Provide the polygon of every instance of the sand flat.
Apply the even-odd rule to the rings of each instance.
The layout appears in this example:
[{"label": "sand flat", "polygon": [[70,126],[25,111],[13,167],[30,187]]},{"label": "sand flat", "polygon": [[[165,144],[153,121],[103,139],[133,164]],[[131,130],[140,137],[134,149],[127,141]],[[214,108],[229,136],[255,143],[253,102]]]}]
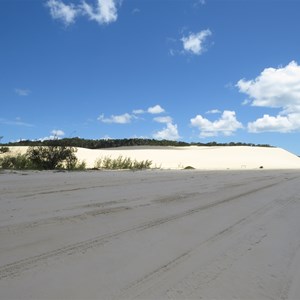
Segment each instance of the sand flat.
[{"label": "sand flat", "polygon": [[92,172],[6,172],[0,174],[0,299],[211,299],[299,299],[300,233],[300,172],[295,170],[267,171],[177,171],[149,170],[151,171],[123,172],[98,171]]}]

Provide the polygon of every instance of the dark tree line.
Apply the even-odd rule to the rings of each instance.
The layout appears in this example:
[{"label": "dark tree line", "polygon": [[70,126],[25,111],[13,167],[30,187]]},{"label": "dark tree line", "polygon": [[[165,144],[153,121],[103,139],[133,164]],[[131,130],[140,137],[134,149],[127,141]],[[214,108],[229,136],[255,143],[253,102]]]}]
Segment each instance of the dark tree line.
[{"label": "dark tree line", "polygon": [[188,146],[192,145],[199,146],[252,146],[271,147],[270,145],[266,144],[240,143],[233,142],[227,143],[210,142],[208,143],[190,143],[179,141],[160,140],[150,139],[141,139],[137,138],[125,139],[101,139],[97,140],[89,139],[84,139],[75,137],[73,138],[68,138],[49,140],[40,141],[24,140],[17,142],[5,144],[7,146],[50,146],[73,147],[79,147],[92,149],[109,148],[129,146]]}]

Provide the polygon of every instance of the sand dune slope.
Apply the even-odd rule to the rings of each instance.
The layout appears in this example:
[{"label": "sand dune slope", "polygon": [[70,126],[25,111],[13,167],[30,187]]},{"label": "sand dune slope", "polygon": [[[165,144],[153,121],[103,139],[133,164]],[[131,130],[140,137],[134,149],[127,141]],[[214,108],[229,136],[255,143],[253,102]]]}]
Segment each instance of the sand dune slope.
[{"label": "sand dune slope", "polygon": [[[246,169],[258,169],[262,167],[265,169],[300,169],[300,158],[293,154],[281,148],[259,147],[240,146],[212,147],[200,147],[196,146],[182,147],[151,147],[125,147],[93,150],[84,148],[78,148],[77,156],[80,161],[85,161],[88,168],[93,168],[97,159],[105,157],[117,158],[119,156],[128,157],[139,160],[152,160],[152,167],[166,169],[180,169],[191,166],[197,169],[207,170]],[[28,147],[11,147],[15,151],[25,152]]]},{"label": "sand dune slope", "polygon": [[90,167],[97,157],[106,156],[117,157],[120,155],[127,156],[139,160],[143,160],[147,159],[152,160],[154,166],[160,167],[164,169],[180,169],[187,166],[191,166],[197,169],[256,169],[262,166],[267,169],[300,168],[300,158],[280,148],[234,146],[234,147],[226,146],[228,147],[180,147],[176,148],[172,147],[140,148],[125,147],[121,149],[117,148],[106,150],[100,150],[78,149],[78,156],[80,160],[85,160]]}]

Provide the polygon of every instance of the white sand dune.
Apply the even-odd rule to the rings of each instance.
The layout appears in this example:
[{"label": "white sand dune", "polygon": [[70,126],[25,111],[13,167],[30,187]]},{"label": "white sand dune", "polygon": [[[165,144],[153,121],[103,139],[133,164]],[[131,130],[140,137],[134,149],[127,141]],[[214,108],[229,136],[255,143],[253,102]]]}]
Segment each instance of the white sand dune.
[{"label": "white sand dune", "polygon": [[[80,161],[85,161],[88,168],[93,168],[97,159],[109,156],[116,159],[118,156],[129,157],[138,161],[145,160],[152,160],[152,167],[166,169],[181,169],[190,166],[202,170],[224,170],[229,169],[233,170],[246,169],[257,169],[261,167],[265,169],[300,169],[300,158],[293,154],[281,148],[260,147],[240,146],[225,146],[207,147],[203,146],[173,147],[147,147],[125,147],[93,150],[84,148],[78,148],[77,156]],[[25,152],[28,147],[10,147],[15,151]]]}]

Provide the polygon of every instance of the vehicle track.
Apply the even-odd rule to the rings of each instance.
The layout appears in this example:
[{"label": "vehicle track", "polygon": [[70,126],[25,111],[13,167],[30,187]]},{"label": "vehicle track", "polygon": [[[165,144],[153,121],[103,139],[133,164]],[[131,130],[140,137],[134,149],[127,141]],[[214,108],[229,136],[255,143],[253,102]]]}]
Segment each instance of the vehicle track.
[{"label": "vehicle track", "polygon": [[[94,208],[98,207],[103,209],[103,213],[99,210],[93,213],[94,210],[88,210],[80,214],[71,215],[63,216],[50,217],[38,220],[9,225],[0,226],[0,231],[10,231],[10,232],[35,228],[35,227],[52,224],[58,222],[61,224],[65,222],[72,222],[77,220],[88,219],[86,218],[103,214],[107,214],[104,208],[111,205],[114,207],[108,207],[107,210],[111,209],[111,212],[118,212],[117,206],[113,206],[118,204],[126,205],[131,208],[139,207],[142,205],[132,206],[131,203],[138,200],[134,199],[122,199],[120,200],[99,202],[76,206],[69,208],[61,209],[65,211],[82,208],[85,209]],[[163,203],[166,204],[178,202],[188,199],[195,198],[198,196],[205,196],[206,192],[202,193],[198,192],[188,192],[190,193],[183,192],[157,198],[141,206],[148,206],[159,203]],[[241,183],[243,184],[238,184],[222,187],[222,190],[226,190],[231,189],[234,187],[238,187],[247,186],[248,183]],[[268,177],[258,181],[261,183],[263,181],[268,181],[275,178]],[[251,181],[251,185],[252,184],[257,181]],[[218,192],[218,190],[212,192]]]},{"label": "vehicle track", "polygon": [[[84,252],[89,249],[103,245],[121,236],[122,235],[130,232],[146,230],[196,213],[236,200],[240,198],[272,187],[283,181],[276,179],[276,181],[255,189],[248,190],[247,192],[240,193],[234,196],[229,197],[219,201],[204,205],[201,205],[195,208],[176,214],[166,217],[159,218],[155,220],[136,225],[126,229],[107,234],[102,235],[83,241],[76,243],[34,256],[23,259],[0,267],[0,279],[9,277],[13,277],[27,270],[32,268],[38,264],[43,262],[49,259],[63,255],[72,255],[77,253]],[[216,234],[217,237],[231,230],[235,226],[244,221],[243,218],[235,224]],[[298,176],[288,179],[291,180],[298,178]],[[258,210],[258,211],[267,209],[265,207]],[[187,253],[184,257],[188,255]]]},{"label": "vehicle track", "polygon": [[[247,225],[255,224],[257,219],[263,217],[273,211],[279,210],[299,200],[296,196],[289,199],[278,199],[261,207],[250,214],[198,244],[188,251],[186,251],[175,258],[173,258],[167,263],[154,270],[143,277],[132,283],[122,290],[114,299],[144,299],[146,294],[151,296],[151,290],[157,290],[156,285],[159,286],[167,272],[172,272],[174,268],[188,260],[192,257],[201,253],[201,248],[210,244],[217,243],[242,230]],[[199,273],[194,273],[190,274],[173,287],[166,291],[166,298],[171,299],[185,299],[192,295],[192,291],[200,288],[201,285],[210,283],[218,278],[221,273],[228,269],[237,258],[251,250],[251,248],[261,243],[267,236],[265,232],[260,230],[259,226],[256,226],[258,231],[252,231],[249,239],[249,233],[242,234],[244,241],[246,238],[246,243],[241,244],[241,240],[230,249],[231,255],[224,253],[219,258],[215,258],[213,262],[203,267]],[[191,289],[191,293],[178,294],[178,291]],[[155,295],[154,297],[149,299],[155,299]]]}]

